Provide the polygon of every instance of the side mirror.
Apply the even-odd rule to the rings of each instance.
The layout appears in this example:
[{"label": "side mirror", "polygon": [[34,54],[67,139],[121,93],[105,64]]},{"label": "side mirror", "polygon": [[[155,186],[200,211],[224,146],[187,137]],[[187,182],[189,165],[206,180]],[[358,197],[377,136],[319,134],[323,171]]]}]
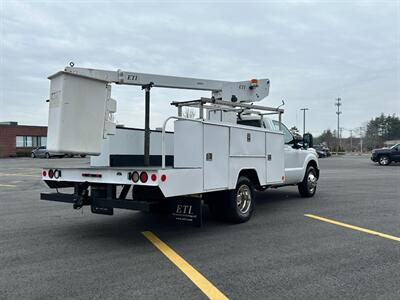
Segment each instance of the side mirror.
[{"label": "side mirror", "polygon": [[313,136],[309,133],[307,133],[303,135],[303,142],[304,148],[308,148],[308,147],[312,148],[313,146]]}]

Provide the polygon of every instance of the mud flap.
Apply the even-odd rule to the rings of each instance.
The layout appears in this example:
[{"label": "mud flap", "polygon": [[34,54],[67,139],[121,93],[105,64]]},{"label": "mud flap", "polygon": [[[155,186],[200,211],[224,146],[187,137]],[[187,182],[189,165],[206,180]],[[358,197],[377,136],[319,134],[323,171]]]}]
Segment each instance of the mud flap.
[{"label": "mud flap", "polygon": [[176,223],[194,225],[192,226],[201,227],[203,224],[203,201],[201,198],[189,197],[177,197],[173,198],[168,198],[168,209],[171,220]]}]

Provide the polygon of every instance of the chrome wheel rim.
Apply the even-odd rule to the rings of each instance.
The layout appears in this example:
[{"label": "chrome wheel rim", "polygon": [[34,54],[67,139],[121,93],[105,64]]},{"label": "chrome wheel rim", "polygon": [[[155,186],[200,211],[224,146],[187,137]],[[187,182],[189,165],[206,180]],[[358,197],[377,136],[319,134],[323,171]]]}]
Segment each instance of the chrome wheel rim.
[{"label": "chrome wheel rim", "polygon": [[236,198],[237,202],[237,206],[239,210],[242,214],[246,214],[249,211],[252,199],[251,192],[250,188],[246,185],[241,185],[237,191],[237,195]]},{"label": "chrome wheel rim", "polygon": [[314,172],[312,171],[310,172],[309,173],[307,179],[307,187],[310,193],[313,193],[315,191],[317,184],[317,177],[316,177]]},{"label": "chrome wheel rim", "polygon": [[383,165],[387,165],[388,163],[388,158],[384,156],[385,157],[381,157],[380,160],[381,164]]}]

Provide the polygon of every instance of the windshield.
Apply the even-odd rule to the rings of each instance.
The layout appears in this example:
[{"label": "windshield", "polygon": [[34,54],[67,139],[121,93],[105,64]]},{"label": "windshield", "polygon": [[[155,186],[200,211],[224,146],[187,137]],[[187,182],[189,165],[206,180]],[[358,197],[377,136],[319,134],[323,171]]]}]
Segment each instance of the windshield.
[{"label": "windshield", "polygon": [[390,148],[393,149],[400,147],[400,144],[397,144],[393,146]]}]

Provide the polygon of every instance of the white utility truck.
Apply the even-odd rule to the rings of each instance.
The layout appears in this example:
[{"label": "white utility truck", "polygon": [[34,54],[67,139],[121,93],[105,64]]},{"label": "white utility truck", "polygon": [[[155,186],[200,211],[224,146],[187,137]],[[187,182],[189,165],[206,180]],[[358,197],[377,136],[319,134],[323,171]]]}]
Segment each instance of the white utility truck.
[{"label": "white utility truck", "polygon": [[[47,146],[50,151],[91,155],[89,168],[54,168],[42,170],[42,177],[46,184],[57,192],[41,194],[41,199],[71,203],[75,209],[89,204],[93,213],[112,215],[115,208],[150,211],[166,206],[175,220],[201,225],[202,204],[207,204],[212,213],[238,223],[249,220],[254,210],[254,191],[297,184],[301,197],[312,197],[316,192],[319,168],[316,152],[312,148],[312,135],[306,134],[300,139],[294,137],[281,121],[283,109],[252,104],[268,96],[270,81],[266,79],[232,82],[138,73],[134,72],[97,70],[70,66],[51,76]],[[111,98],[111,83],[141,86],[145,91],[145,130],[115,126],[113,115],[116,111],[116,101]],[[177,116],[167,117],[160,130],[150,130],[150,89],[156,87],[211,91],[211,98],[170,103],[177,107]],[[183,108],[198,109],[198,118],[186,118],[182,116]],[[167,132],[166,128],[169,121],[173,122],[174,132]],[[74,188],[72,193],[60,193],[60,188]],[[277,114],[277,121],[266,116]]]}]

